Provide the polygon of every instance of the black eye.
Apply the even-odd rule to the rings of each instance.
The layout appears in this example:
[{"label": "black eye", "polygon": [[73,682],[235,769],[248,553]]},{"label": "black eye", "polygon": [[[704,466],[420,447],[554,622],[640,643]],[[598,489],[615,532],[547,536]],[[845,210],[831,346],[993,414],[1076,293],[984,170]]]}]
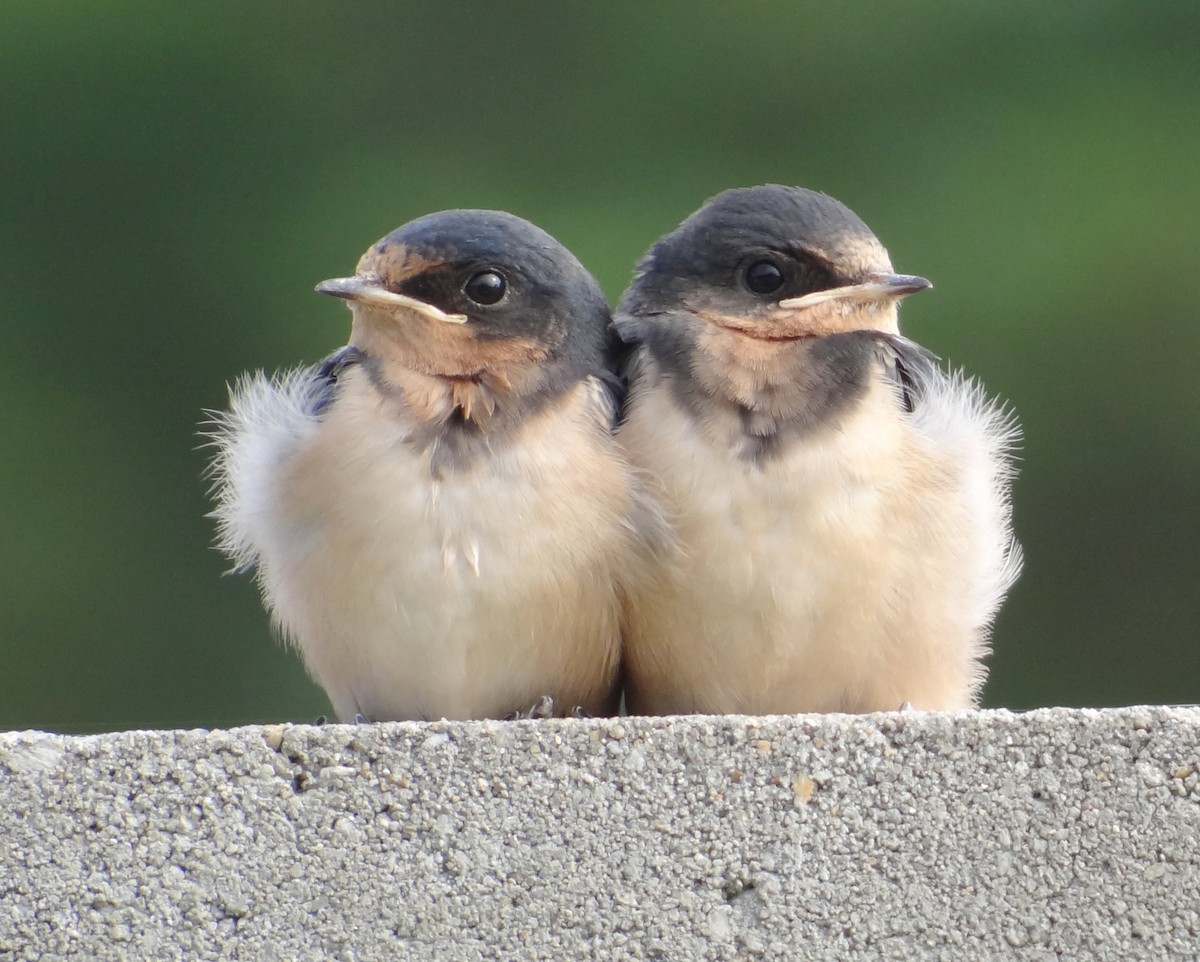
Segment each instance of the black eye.
[{"label": "black eye", "polygon": [[746,286],[753,292],[759,294],[771,294],[783,287],[785,280],[783,273],[777,265],[769,260],[759,260],[748,265],[744,274]]},{"label": "black eye", "polygon": [[507,283],[503,275],[493,270],[484,270],[473,275],[466,283],[463,288],[463,293],[471,300],[477,304],[484,306],[489,306],[497,303],[505,296],[507,289]]}]

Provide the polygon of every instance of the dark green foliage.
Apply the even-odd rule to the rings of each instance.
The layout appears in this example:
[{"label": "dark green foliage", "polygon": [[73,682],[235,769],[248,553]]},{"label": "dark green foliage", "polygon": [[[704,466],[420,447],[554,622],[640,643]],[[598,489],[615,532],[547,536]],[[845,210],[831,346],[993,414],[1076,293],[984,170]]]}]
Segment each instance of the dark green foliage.
[{"label": "dark green foliage", "polygon": [[937,289],[904,305],[905,333],[1012,401],[1027,433],[1015,514],[1028,565],[997,626],[988,705],[1200,701],[1200,521],[1200,320],[1196,297],[1200,221],[1197,14],[1194,3],[1068,5],[698,3],[517,5],[43,3],[11,0],[0,11],[0,345],[7,375],[0,383],[0,726],[88,729],[314,718],[326,705],[293,656],[275,644],[249,579],[224,578],[210,539],[195,423],[241,370],[317,361],[346,340],[345,307],[311,292],[315,281],[349,273],[366,245],[414,216],[450,206],[508,208],[552,232],[596,273],[613,301],[649,244],[721,188],[772,181],[827,190],[857,211],[890,249],[896,269],[929,277]]}]

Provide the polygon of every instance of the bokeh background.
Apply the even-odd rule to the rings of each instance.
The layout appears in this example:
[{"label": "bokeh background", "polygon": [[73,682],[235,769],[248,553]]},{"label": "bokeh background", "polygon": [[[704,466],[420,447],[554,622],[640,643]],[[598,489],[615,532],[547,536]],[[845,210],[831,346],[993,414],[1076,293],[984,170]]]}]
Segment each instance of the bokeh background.
[{"label": "bokeh background", "polygon": [[905,304],[905,331],[1012,402],[1026,430],[1015,512],[1028,566],[998,622],[985,703],[1015,707],[1200,701],[1200,416],[1200,306],[1200,65],[1196,3],[862,3],[827,5],[769,2],[312,4],[6,2],[0,8],[0,724],[74,731],[312,718],[329,709],[294,657],[274,641],[250,580],[228,577],[212,548],[196,424],[240,371],[317,360],[347,337],[345,307],[311,293],[316,280],[349,272],[368,243],[416,215],[453,205],[505,208],[538,222],[575,251],[616,300],[642,250],[713,193],[730,186],[780,181],[823,189],[849,203],[888,244],[898,269],[930,276],[937,289]]}]

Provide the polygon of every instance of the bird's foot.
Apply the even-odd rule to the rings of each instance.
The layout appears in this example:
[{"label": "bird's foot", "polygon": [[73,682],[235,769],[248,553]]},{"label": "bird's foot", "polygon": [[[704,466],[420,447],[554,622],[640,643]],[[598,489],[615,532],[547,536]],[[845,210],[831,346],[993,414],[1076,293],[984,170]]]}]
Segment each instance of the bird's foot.
[{"label": "bird's foot", "polygon": [[371,723],[371,720],[361,712],[356,712],[354,716],[353,723],[357,725],[367,724]]},{"label": "bird's foot", "polygon": [[898,711],[903,713],[906,712],[913,712],[914,710],[913,706],[911,702],[906,700],[899,706]]},{"label": "bird's foot", "polygon": [[326,725],[328,720],[326,715],[320,715],[314,720],[313,725],[316,727],[322,727]]},{"label": "bird's foot", "polygon": [[[559,717],[556,712],[556,704],[554,698],[549,695],[543,695],[528,709],[524,711],[514,711],[505,716],[504,720],[535,720]],[[582,705],[575,705],[568,713],[560,717],[568,717],[576,719],[584,719],[593,717]]]},{"label": "bird's foot", "polygon": [[555,717],[555,705],[553,697],[549,695],[542,695],[534,704],[524,711],[515,711],[506,716],[504,720],[532,720],[547,719]]}]

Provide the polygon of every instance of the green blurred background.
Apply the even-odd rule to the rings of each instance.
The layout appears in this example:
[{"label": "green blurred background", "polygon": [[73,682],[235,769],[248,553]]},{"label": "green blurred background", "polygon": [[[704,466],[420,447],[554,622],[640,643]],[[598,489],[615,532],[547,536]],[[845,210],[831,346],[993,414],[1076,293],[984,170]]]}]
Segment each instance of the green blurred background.
[{"label": "green blurred background", "polygon": [[1200,253],[1200,8],[1191,0],[1174,3],[848,3],[232,4],[6,2],[0,10],[0,347],[7,374],[0,382],[0,726],[82,730],[312,718],[329,709],[294,657],[274,641],[250,580],[222,577],[223,560],[211,549],[195,424],[241,370],[316,360],[346,339],[348,312],[311,292],[316,280],[349,272],[368,243],[418,214],[459,205],[510,209],[549,229],[593,269],[614,301],[642,250],[717,190],[771,181],[821,188],[850,204],[888,244],[897,268],[933,278],[937,290],[905,305],[905,331],[1012,402],[1027,435],[1015,511],[1028,566],[998,622],[985,703],[1015,707],[1200,701],[1200,581],[1197,267]]}]

